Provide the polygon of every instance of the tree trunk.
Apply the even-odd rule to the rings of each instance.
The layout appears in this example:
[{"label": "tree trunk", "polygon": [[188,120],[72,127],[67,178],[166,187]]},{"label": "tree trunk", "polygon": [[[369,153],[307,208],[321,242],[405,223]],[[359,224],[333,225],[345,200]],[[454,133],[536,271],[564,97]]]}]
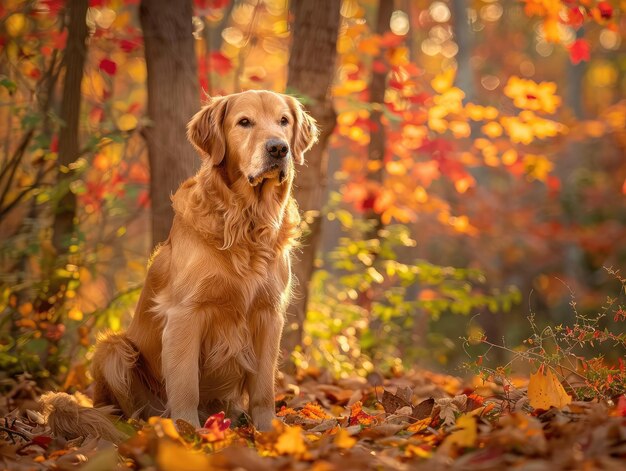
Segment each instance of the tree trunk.
[{"label": "tree trunk", "polygon": [[474,78],[474,72],[470,62],[473,49],[474,37],[468,15],[467,11],[468,5],[465,0],[453,0],[451,5],[452,9],[452,15],[453,33],[458,49],[456,60],[458,65],[455,83],[457,87],[464,91],[465,95],[464,102],[473,102],[476,98]]},{"label": "tree trunk", "polygon": [[[59,265],[64,266],[75,229],[76,197],[69,187],[73,177],[72,173],[66,173],[65,169],[77,160],[80,151],[79,140],[80,131],[79,125],[81,102],[81,85],[87,52],[86,40],[88,35],[86,20],[88,0],[72,0],[67,3],[68,15],[68,36],[63,65],[65,71],[60,114],[62,125],[59,132],[58,164],[59,169],[57,186],[67,186],[66,191],[58,203],[52,227],[52,241],[55,253],[44,262],[50,283],[46,293],[37,301],[36,308],[38,313],[52,312],[54,305],[60,306],[64,300],[68,280],[56,274],[55,270]],[[58,344],[60,336],[53,333],[58,333],[61,319],[53,320],[48,330],[51,335],[47,336],[48,347],[42,359],[42,364],[54,378],[58,372]]]},{"label": "tree trunk", "polygon": [[[60,117],[63,123],[59,133],[58,162],[60,167],[67,167],[75,161],[79,154],[79,124],[81,101],[81,85],[85,60],[87,52],[86,42],[88,31],[86,20],[88,5],[88,0],[71,0],[68,4],[69,14],[68,37],[64,60],[65,75],[64,80]],[[57,257],[66,253],[74,230],[74,221],[76,209],[76,196],[68,189],[59,203],[53,226],[53,244],[57,253]],[[59,184],[62,186],[64,179],[68,185],[71,174],[59,172]]]},{"label": "tree trunk", "polygon": [[152,208],[152,246],[167,239],[173,218],[170,196],[184,180],[192,175],[197,167],[198,157],[186,137],[186,124],[199,108],[199,90],[192,24],[193,9],[191,0],[174,1],[168,0],[142,0],[140,6],[140,18],[144,35],[146,62],[147,66],[148,114],[151,124],[143,132],[147,143],[151,173],[150,182],[150,193]]},{"label": "tree trunk", "polygon": [[303,96],[310,100],[307,108],[311,115],[316,119],[321,130],[319,141],[308,153],[306,157],[307,163],[298,169],[295,185],[294,195],[302,212],[311,212],[307,215],[310,221],[301,241],[301,251],[292,270],[297,280],[294,299],[287,312],[287,321],[282,339],[282,349],[286,360],[302,340],[302,330],[307,308],[309,283],[314,270],[314,261],[321,237],[321,218],[319,213],[326,188],[327,158],[326,147],[335,125],[336,118],[329,92],[332,82],[336,56],[336,44],[340,21],[340,0],[325,0],[313,2],[305,0],[293,0],[291,6],[295,19],[292,25],[293,40],[288,69],[288,90]]},{"label": "tree trunk", "polygon": [[[384,160],[386,140],[386,135],[384,126],[381,120],[383,114],[387,72],[385,71],[380,72],[373,70],[369,86],[371,111],[370,118],[373,128],[370,133],[370,141],[368,149],[368,160],[371,162],[378,162],[379,164],[371,174],[369,179],[378,183],[382,189],[384,178]],[[390,23],[391,17],[394,7],[394,2],[390,0],[380,0],[376,23],[376,33],[381,36],[390,31]],[[374,221],[373,229],[364,237],[368,239],[378,238],[378,233],[382,226],[381,216],[373,208],[369,208],[365,215],[366,219]],[[375,60],[384,61],[384,56],[382,51]]]}]

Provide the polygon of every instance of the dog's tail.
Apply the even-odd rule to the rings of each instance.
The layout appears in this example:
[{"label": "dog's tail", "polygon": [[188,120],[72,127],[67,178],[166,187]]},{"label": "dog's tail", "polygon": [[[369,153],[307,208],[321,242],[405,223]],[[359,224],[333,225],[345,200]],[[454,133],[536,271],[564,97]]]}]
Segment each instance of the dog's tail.
[{"label": "dog's tail", "polygon": [[95,383],[94,402],[96,406],[111,404],[120,408],[124,414],[130,417],[135,411],[134,404],[131,404],[132,398],[131,390],[133,386],[133,378],[139,357],[139,352],[135,346],[124,333],[105,332],[99,336],[92,363],[92,371]]},{"label": "dog's tail", "polygon": [[51,429],[54,436],[59,436],[68,439],[91,436],[96,437],[101,437],[117,444],[129,437],[117,429],[112,421],[115,410],[113,406],[97,407],[89,407],[80,403],[77,397],[65,393],[49,392],[41,396],[40,401],[44,417]]}]

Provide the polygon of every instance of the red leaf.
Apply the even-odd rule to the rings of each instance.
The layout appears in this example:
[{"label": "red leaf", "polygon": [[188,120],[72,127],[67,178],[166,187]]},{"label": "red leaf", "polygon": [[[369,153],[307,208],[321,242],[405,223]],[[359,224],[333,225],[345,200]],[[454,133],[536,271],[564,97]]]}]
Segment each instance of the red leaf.
[{"label": "red leaf", "polygon": [[121,41],[120,39],[120,47],[124,52],[129,53],[133,51],[139,47],[141,45],[136,41],[134,41],[126,39],[122,39]]},{"label": "red leaf", "polygon": [[611,4],[609,2],[605,1],[600,1],[597,6],[603,19],[607,19],[607,20],[611,18],[613,14],[613,8]]},{"label": "red leaf", "polygon": [[222,411],[212,415],[208,417],[205,423],[203,428],[215,428],[221,431],[223,431],[229,428],[232,420],[225,418],[225,413]]},{"label": "red leaf", "polygon": [[374,72],[379,73],[383,73],[387,72],[387,68],[385,64],[379,60],[375,60],[373,63],[372,67]]},{"label": "red leaf", "polygon": [[549,176],[547,179],[547,185],[550,191],[550,193],[554,195],[558,193],[561,188],[561,183],[559,179],[557,177],[553,176]]},{"label": "red leaf", "polygon": [[220,52],[214,52],[210,54],[210,65],[211,69],[215,71],[220,75],[224,75],[228,73],[234,67],[230,59]]},{"label": "red leaf", "polygon": [[138,194],[137,201],[138,206],[142,208],[148,208],[150,205],[150,197],[148,191],[144,190]]},{"label": "red leaf", "polygon": [[48,447],[52,440],[52,438],[48,436],[46,436],[40,435],[42,436],[37,436],[33,437],[32,442],[32,443],[42,447],[44,449]]},{"label": "red leaf", "polygon": [[67,30],[65,30],[59,33],[55,32],[51,33],[52,43],[52,47],[55,49],[61,50],[65,49],[67,38],[68,33]]},{"label": "red leaf", "polygon": [[569,25],[576,29],[580,28],[584,22],[584,16],[582,12],[579,7],[569,8],[568,15],[568,21]]},{"label": "red leaf", "polygon": [[58,135],[54,134],[56,135],[53,135],[50,145],[50,151],[53,152],[57,152],[58,150]]},{"label": "red leaf", "polygon": [[215,9],[220,9],[228,5],[230,0],[195,0],[194,3],[196,8],[200,10]]},{"label": "red leaf", "polygon": [[204,441],[213,442],[224,440],[226,437],[226,432],[229,428],[231,423],[231,419],[225,419],[225,412],[219,412],[219,413],[211,415],[206,421],[203,428],[197,430],[197,432]]},{"label": "red leaf", "polygon": [[386,32],[383,36],[380,41],[380,45],[387,48],[396,47],[400,45],[404,40],[404,36],[399,36],[392,32]]},{"label": "red leaf", "polygon": [[359,401],[350,406],[349,426],[358,425],[371,425],[376,418],[362,410],[362,403]]},{"label": "red leaf", "polygon": [[573,64],[577,64],[583,61],[588,61],[590,58],[590,47],[588,43],[585,39],[577,39],[570,48],[570,57]]},{"label": "red leaf", "polygon": [[100,70],[101,70],[107,74],[112,76],[116,74],[117,68],[117,64],[113,61],[109,59],[104,59],[100,62],[99,66]]},{"label": "red leaf", "polygon": [[64,6],[65,2],[61,0],[42,0],[41,3],[46,6],[49,11],[51,14],[55,14],[59,12]]}]

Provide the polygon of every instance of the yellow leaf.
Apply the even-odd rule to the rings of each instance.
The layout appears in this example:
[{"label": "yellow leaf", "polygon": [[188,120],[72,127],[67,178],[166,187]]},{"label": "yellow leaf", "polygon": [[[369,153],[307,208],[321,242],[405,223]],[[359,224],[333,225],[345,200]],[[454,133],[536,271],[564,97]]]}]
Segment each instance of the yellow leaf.
[{"label": "yellow leaf", "polygon": [[345,96],[360,92],[367,88],[367,83],[363,80],[358,79],[354,80],[348,80],[344,82],[340,85],[334,88],[334,94],[340,96]]},{"label": "yellow leaf", "polygon": [[99,100],[103,98],[104,94],[105,87],[105,83],[102,75],[96,72],[86,74],[81,84],[81,92],[88,97],[93,98]]},{"label": "yellow leaf", "polygon": [[509,149],[503,153],[502,156],[502,162],[506,165],[512,165],[517,161],[518,155],[515,149]]},{"label": "yellow leaf", "polygon": [[344,126],[352,126],[355,122],[357,120],[358,116],[357,112],[353,111],[347,111],[340,113],[337,117],[337,123]]},{"label": "yellow leaf", "polygon": [[402,162],[398,161],[389,161],[391,162],[387,162],[385,166],[387,171],[390,175],[399,175],[401,176],[406,174],[406,168],[404,164]]},{"label": "yellow leaf", "polygon": [[302,428],[297,426],[292,427],[286,426],[282,434],[279,436],[275,446],[277,452],[281,454],[292,455],[303,455],[307,450],[302,434]]},{"label": "yellow leaf", "polygon": [[457,192],[462,194],[466,192],[470,187],[474,186],[475,182],[474,178],[469,174],[455,180],[454,185]]},{"label": "yellow leaf", "polygon": [[158,469],[165,471],[191,471],[203,469],[213,469],[210,458],[202,452],[196,452],[189,450],[182,446],[165,440],[159,442],[157,458]]},{"label": "yellow leaf", "polygon": [[129,131],[133,129],[137,126],[137,119],[134,115],[129,113],[125,113],[118,118],[117,121],[118,128],[122,131]]},{"label": "yellow leaf", "polygon": [[388,56],[389,63],[393,66],[400,66],[406,64],[408,60],[409,53],[407,47],[399,47],[393,49]]},{"label": "yellow leaf", "polygon": [[501,117],[501,123],[513,143],[530,144],[534,139],[533,127],[516,117]]},{"label": "yellow leaf", "polygon": [[[432,420],[430,416],[429,417],[419,420],[409,426],[406,430],[410,432],[415,433],[420,432],[426,429],[430,424]],[[420,293],[420,300],[430,299],[429,300],[435,299],[437,295],[431,290],[423,290]]]},{"label": "yellow leaf", "polygon": [[469,137],[471,134],[471,130],[470,126],[467,122],[463,121],[458,121],[457,120],[449,122],[449,128],[452,132],[455,138],[460,138]]},{"label": "yellow leaf", "polygon": [[553,170],[554,165],[543,155],[528,154],[524,156],[523,163],[526,171],[531,178],[541,181],[545,182],[547,178],[549,173]]},{"label": "yellow leaf", "polygon": [[475,445],[477,437],[477,424],[474,417],[466,414],[458,418],[456,422],[456,426],[458,429],[451,433],[451,435],[445,440],[450,444],[454,444],[460,447],[472,447]]},{"label": "yellow leaf", "polygon": [[350,449],[356,444],[357,440],[350,436],[349,432],[344,429],[340,429],[335,436],[334,440],[334,444],[339,448],[344,449]]},{"label": "yellow leaf", "polygon": [[20,13],[16,13],[9,16],[5,21],[5,26],[7,34],[12,37],[16,37],[20,35],[24,29],[26,25],[26,18],[24,14]]},{"label": "yellow leaf", "polygon": [[83,312],[79,309],[76,307],[72,307],[68,313],[68,315],[69,319],[77,321],[81,321],[83,318]]},{"label": "yellow leaf", "polygon": [[455,75],[455,69],[448,69],[448,70],[438,75],[431,81],[431,85],[434,90],[439,93],[443,93],[449,89],[452,85],[454,81]]},{"label": "yellow leaf", "polygon": [[549,16],[544,20],[543,27],[545,34],[546,41],[556,43],[560,42],[559,21],[558,17],[553,16]]},{"label": "yellow leaf", "polygon": [[361,52],[365,54],[373,57],[378,55],[380,50],[379,42],[380,44],[380,38],[376,36],[364,39],[359,42],[358,49]]},{"label": "yellow leaf", "polygon": [[415,190],[414,191],[414,195],[416,202],[420,203],[424,203],[428,201],[428,194],[423,186],[417,186]]},{"label": "yellow leaf", "polygon": [[145,60],[142,58],[133,58],[128,61],[126,65],[126,70],[129,75],[134,82],[143,84],[146,80],[147,76],[147,72]]},{"label": "yellow leaf", "polygon": [[551,407],[561,408],[572,402],[572,399],[565,391],[562,385],[548,368],[545,374],[543,364],[534,375],[531,375],[528,387],[528,396],[530,406],[536,409],[542,409],[547,410]]},{"label": "yellow leaf", "polygon": [[432,452],[419,445],[409,443],[405,449],[405,456],[410,457],[417,457],[427,459],[432,456]]},{"label": "yellow leaf", "polygon": [[557,88],[555,82],[544,82],[538,83],[528,79],[523,79],[512,75],[509,79],[504,89],[505,95],[512,99],[516,107],[526,109],[537,111],[541,111],[552,114],[556,112],[561,103],[561,98],[556,93]]},{"label": "yellow leaf", "polygon": [[168,437],[174,440],[183,441],[177,430],[172,420],[168,418],[154,417],[150,417],[148,421],[149,425],[153,426],[155,431],[159,437]]},{"label": "yellow leaf", "polygon": [[501,125],[494,121],[493,121],[484,125],[481,129],[483,133],[487,136],[491,138],[495,138],[501,136],[502,132],[502,128]]}]

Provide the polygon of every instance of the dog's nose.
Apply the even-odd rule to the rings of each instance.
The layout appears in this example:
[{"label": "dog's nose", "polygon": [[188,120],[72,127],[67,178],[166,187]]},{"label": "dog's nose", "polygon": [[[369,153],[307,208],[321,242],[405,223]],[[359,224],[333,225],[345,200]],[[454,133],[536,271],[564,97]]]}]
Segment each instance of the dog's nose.
[{"label": "dog's nose", "polygon": [[289,147],[287,143],[283,140],[279,139],[271,139],[266,142],[266,150],[272,157],[277,158],[285,158],[289,151]]}]

